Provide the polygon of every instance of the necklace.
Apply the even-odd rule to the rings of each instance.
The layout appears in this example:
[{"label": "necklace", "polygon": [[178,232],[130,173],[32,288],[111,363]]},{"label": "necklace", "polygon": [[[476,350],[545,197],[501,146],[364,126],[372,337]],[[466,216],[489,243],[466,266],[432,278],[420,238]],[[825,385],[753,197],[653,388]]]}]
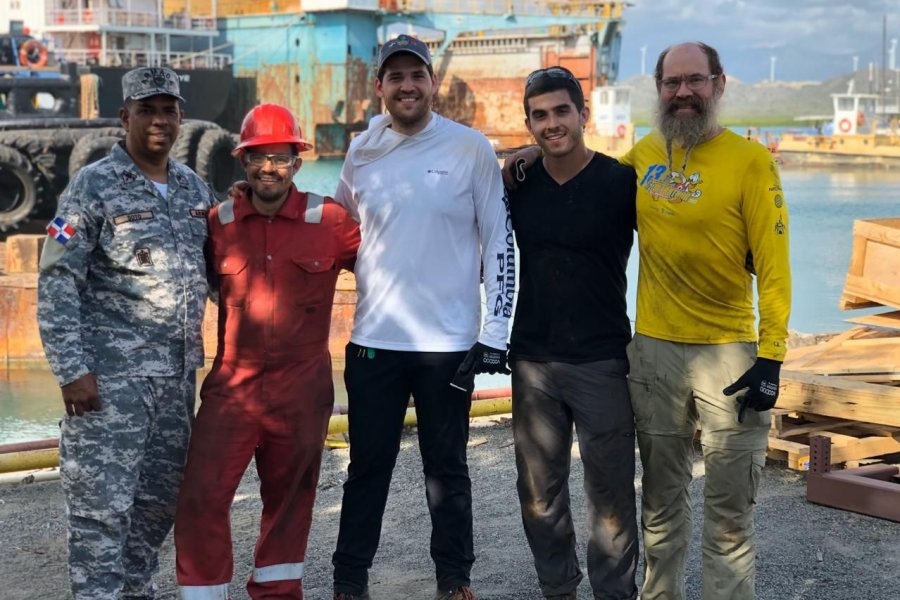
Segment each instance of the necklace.
[{"label": "necklace", "polygon": [[[672,168],[673,154],[673,139],[666,139],[667,166],[669,171],[675,173]],[[696,146],[698,142],[696,142],[689,145],[685,148],[685,153],[680,172],[680,174],[684,174],[691,152]],[[723,127],[717,125],[709,134],[698,143],[702,143],[711,139],[723,131]]]},{"label": "necklace", "polygon": [[[673,147],[672,140],[668,139],[666,141],[667,164],[668,170],[673,173],[677,173],[672,169],[673,157]],[[684,160],[683,160],[679,174],[684,174],[686,170],[687,165],[691,152],[695,146],[695,144],[691,144],[685,148]]]}]

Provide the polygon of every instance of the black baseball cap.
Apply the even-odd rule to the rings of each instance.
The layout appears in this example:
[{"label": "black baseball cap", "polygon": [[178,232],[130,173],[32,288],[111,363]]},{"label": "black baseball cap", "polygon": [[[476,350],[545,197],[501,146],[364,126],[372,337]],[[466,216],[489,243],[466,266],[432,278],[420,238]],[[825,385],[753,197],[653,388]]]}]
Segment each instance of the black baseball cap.
[{"label": "black baseball cap", "polygon": [[379,76],[382,74],[384,64],[388,58],[398,53],[403,52],[411,53],[420,59],[427,66],[432,65],[430,53],[426,44],[420,40],[405,34],[402,34],[397,37],[390,40],[381,46],[378,59],[376,71]]}]

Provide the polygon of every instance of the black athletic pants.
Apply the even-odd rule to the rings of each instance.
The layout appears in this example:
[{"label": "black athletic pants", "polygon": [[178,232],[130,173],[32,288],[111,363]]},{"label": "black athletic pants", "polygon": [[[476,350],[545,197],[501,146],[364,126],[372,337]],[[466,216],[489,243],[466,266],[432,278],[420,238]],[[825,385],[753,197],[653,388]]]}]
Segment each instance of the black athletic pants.
[{"label": "black athletic pants", "polygon": [[435,564],[438,588],[445,590],[468,584],[471,567],[474,562],[471,487],[466,458],[469,422],[470,394],[448,385],[467,352],[410,352],[365,348],[351,342],[347,345],[344,377],[348,395],[349,413],[350,461],[347,480],[343,487],[343,499],[337,545],[333,558],[335,592],[359,594],[367,587],[368,573],[377,550],[392,473],[399,450],[404,416],[411,394],[415,400],[419,447],[422,455],[426,497],[432,523],[431,556]]}]

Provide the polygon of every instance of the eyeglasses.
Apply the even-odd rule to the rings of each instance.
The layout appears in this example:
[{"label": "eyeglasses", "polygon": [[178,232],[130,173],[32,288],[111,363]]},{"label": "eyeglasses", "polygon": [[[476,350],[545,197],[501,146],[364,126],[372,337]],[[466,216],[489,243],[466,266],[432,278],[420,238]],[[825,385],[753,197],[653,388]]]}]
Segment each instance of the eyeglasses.
[{"label": "eyeglasses", "polygon": [[556,66],[537,70],[536,70],[529,74],[526,80],[526,88],[530,86],[537,81],[543,78],[563,78],[580,85],[578,81],[570,71],[561,67]]},{"label": "eyeglasses", "polygon": [[246,162],[250,165],[256,167],[262,167],[268,162],[272,163],[275,168],[287,168],[294,165],[298,157],[293,155],[279,154],[248,153],[246,156]]},{"label": "eyeglasses", "polygon": [[673,92],[678,90],[681,86],[683,81],[691,91],[697,91],[704,88],[708,82],[717,78],[719,74],[704,75],[696,74],[685,76],[661,79],[659,82],[662,89],[668,92]]}]

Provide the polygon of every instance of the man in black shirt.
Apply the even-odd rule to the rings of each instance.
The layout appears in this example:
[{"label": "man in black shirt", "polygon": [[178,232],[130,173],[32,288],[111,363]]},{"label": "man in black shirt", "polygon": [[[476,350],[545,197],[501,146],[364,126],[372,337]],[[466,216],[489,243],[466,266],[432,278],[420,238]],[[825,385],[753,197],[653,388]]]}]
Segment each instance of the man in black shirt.
[{"label": "man in black shirt", "polygon": [[589,115],[579,81],[565,68],[552,67],[536,71],[527,78],[524,103],[527,125],[544,154],[527,173],[519,173],[517,189],[510,191],[511,218],[520,254],[520,286],[510,345],[514,436],[518,474],[517,486],[526,536],[533,553],[541,590],[545,598],[574,599],[582,575],[575,549],[575,535],[569,504],[568,482],[574,423],[583,464],[588,514],[587,570],[595,599],[636,599],[635,570],[638,552],[634,481],[634,424],[626,377],[628,369],[625,349],[632,335],[626,309],[626,266],[634,236],[636,183],[634,172],[611,158],[586,148],[582,132]]}]

